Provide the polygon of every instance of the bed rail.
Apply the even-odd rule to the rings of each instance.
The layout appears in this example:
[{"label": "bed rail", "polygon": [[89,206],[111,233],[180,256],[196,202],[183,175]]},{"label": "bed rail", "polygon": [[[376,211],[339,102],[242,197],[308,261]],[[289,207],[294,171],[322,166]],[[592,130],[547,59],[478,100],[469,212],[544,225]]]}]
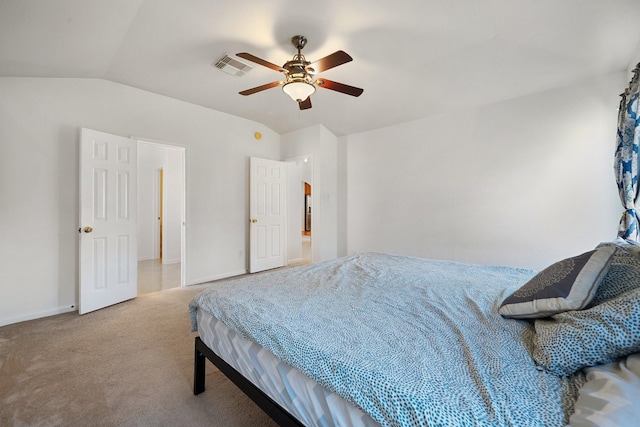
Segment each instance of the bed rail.
[{"label": "bed rail", "polygon": [[273,400],[246,378],[211,350],[206,345],[199,337],[195,337],[195,344],[194,375],[194,394],[197,395],[205,391],[206,358],[212,363],[244,393],[252,400],[280,426],[300,427],[298,426],[305,426],[286,410]]}]

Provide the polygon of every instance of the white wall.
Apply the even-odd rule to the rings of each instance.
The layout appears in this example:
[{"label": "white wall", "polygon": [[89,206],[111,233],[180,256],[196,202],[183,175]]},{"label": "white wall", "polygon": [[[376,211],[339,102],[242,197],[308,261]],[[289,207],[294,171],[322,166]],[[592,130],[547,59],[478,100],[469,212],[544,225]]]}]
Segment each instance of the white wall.
[{"label": "white wall", "polygon": [[348,137],[339,137],[337,141],[337,203],[337,252],[338,256],[344,256],[348,254],[347,230],[348,216],[347,212],[348,208],[348,198],[347,193],[348,189],[347,158],[347,145]]},{"label": "white wall", "polygon": [[138,261],[157,259],[158,233],[158,220],[157,222],[159,198],[158,195],[157,170],[165,165],[165,152],[163,147],[159,145],[139,142],[137,146],[138,156],[137,187],[138,191],[137,200],[137,249],[138,253],[137,257]]},{"label": "white wall", "polygon": [[167,264],[179,263],[181,260],[181,250],[182,208],[186,201],[184,197],[183,164],[183,158],[184,150],[176,147],[170,147],[166,146],[166,162],[164,170],[163,222],[163,244],[162,248],[163,252],[162,263]]},{"label": "white wall", "polygon": [[[279,160],[310,154],[313,158],[313,258],[315,262],[350,253],[372,250],[470,262],[541,268],[556,260],[591,248],[600,241],[614,239],[621,210],[612,170],[618,95],[628,83],[628,75],[623,73],[473,110],[446,114],[338,139],[321,125],[280,136],[261,124],[111,82],[89,79],[0,78],[0,325],[68,310],[77,303],[78,155],[79,127],[85,127],[120,135],[175,142],[186,147],[186,231],[187,249],[186,282],[192,284],[245,272],[248,234],[248,157],[253,156]],[[261,141],[253,138],[255,130],[263,134]]]},{"label": "white wall", "polygon": [[[246,272],[248,231],[248,157],[253,156],[280,160],[280,136],[258,123],[115,83],[94,79],[0,78],[0,325],[65,311],[77,304],[78,262],[78,151],[79,129],[84,127],[124,136],[132,135],[153,140],[170,141],[186,147],[186,235],[187,247],[186,283],[191,284]],[[253,136],[257,130],[264,135],[258,142]]]},{"label": "white wall", "polygon": [[312,217],[312,261],[316,262],[337,258],[337,197],[338,193],[337,180],[337,138],[322,125],[318,125],[282,135],[282,155],[284,159],[307,155],[311,155],[313,160],[312,197],[313,212]]},{"label": "white wall", "polygon": [[303,262],[302,243],[300,228],[300,218],[302,214],[300,207],[303,203],[302,182],[301,170],[299,162],[292,161],[288,161],[287,176],[287,265],[299,264]]},{"label": "white wall", "polygon": [[341,175],[341,185],[345,192],[341,199],[346,203],[347,233],[346,253],[380,251],[431,258],[477,263],[519,266],[540,269],[560,259],[592,249],[598,242],[614,239],[622,208],[617,195],[613,172],[618,95],[627,86],[628,76],[622,73],[566,87],[495,104],[484,108],[440,115],[404,124],[341,138],[341,144],[347,144],[339,162],[346,172]]},{"label": "white wall", "polygon": [[137,226],[138,256],[138,261],[158,259],[159,255],[159,230],[158,211],[159,201],[158,170],[162,169],[164,190],[163,207],[162,260],[163,264],[179,263],[181,259],[181,239],[183,194],[184,190],[182,160],[183,149],[160,144],[140,141],[138,145],[138,222]]}]

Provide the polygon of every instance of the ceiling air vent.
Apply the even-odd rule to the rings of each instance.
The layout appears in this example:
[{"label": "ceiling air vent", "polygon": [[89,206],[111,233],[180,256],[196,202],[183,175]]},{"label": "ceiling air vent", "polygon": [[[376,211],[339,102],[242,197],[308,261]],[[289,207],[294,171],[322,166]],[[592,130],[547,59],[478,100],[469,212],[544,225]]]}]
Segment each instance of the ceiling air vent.
[{"label": "ceiling air vent", "polygon": [[252,67],[244,63],[232,58],[226,54],[216,62],[213,66],[223,71],[228,74],[238,77],[240,77],[244,75],[252,69]]}]

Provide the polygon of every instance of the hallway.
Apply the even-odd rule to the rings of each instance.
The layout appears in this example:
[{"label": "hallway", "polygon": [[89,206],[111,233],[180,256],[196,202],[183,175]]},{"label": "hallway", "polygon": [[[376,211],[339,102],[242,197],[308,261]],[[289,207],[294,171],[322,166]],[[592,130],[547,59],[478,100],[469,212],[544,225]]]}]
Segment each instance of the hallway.
[{"label": "hallway", "polygon": [[141,295],[167,289],[178,287],[180,286],[181,263],[167,264],[163,264],[158,260],[146,260],[138,262],[138,295]]}]

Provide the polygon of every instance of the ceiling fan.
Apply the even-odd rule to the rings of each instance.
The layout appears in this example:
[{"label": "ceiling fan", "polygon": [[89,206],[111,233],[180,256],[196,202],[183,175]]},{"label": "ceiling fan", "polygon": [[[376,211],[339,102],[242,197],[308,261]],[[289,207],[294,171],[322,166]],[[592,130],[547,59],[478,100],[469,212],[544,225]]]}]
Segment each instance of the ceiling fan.
[{"label": "ceiling fan", "polygon": [[239,57],[253,62],[284,74],[284,80],[276,81],[239,92],[242,95],[249,95],[278,86],[282,86],[283,91],[299,104],[300,110],[312,108],[310,97],[318,87],[332,90],[356,97],[363,93],[363,89],[321,78],[314,79],[316,73],[322,72],[346,63],[352,61],[352,57],[342,50],[337,51],[312,63],[305,58],[301,51],[308,41],[303,35],[296,35],[290,40],[297,49],[297,54],[293,56],[293,59],[285,63],[282,67],[245,52],[235,54]]}]

